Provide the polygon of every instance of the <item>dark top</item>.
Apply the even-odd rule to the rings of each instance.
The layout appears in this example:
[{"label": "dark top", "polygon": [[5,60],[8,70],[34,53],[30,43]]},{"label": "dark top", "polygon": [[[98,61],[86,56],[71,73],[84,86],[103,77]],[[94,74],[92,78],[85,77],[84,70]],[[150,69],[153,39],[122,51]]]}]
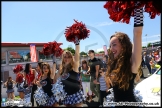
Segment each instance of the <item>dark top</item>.
[{"label": "dark top", "polygon": [[48,78],[45,79],[40,82],[45,93],[47,93],[47,94],[50,98],[53,94],[51,90],[52,88],[52,84],[51,86],[52,82],[52,79]]},{"label": "dark top", "polygon": [[9,89],[13,89],[13,82],[7,82],[7,87],[8,91]]},{"label": "dark top", "polygon": [[94,77],[95,77],[96,69],[96,65],[100,65],[100,63],[98,59],[96,58],[92,59],[93,60],[90,59],[88,64],[90,67],[90,75]]},{"label": "dark top", "polygon": [[[79,91],[80,89],[80,83],[78,79],[78,73],[72,70],[73,71],[71,71],[67,73],[65,74],[67,75],[63,74],[62,73],[62,80],[61,80],[64,86],[64,89],[67,94],[67,95],[71,95]],[[65,76],[67,76],[67,80],[65,77]],[[63,78],[63,76],[65,78],[64,80]]]},{"label": "dark top", "polygon": [[107,63],[104,61],[102,61],[101,64],[101,68],[107,68]]},{"label": "dark top", "polygon": [[136,100],[134,94],[134,80],[136,76],[136,74],[132,73],[133,74],[133,78],[130,80],[129,84],[129,88],[128,89],[124,91],[123,89],[119,89],[118,86],[118,85],[113,86],[114,96],[115,102],[127,102],[125,101],[130,102],[136,102]]},{"label": "dark top", "polygon": [[151,55],[146,55],[145,57],[145,61],[148,65],[153,56]]}]

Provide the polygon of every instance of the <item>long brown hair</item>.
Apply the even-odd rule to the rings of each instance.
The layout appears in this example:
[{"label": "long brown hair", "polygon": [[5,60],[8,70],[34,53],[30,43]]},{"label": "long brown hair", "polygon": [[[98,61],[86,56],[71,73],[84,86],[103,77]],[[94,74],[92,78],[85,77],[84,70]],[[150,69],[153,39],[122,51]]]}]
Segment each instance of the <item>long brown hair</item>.
[{"label": "long brown hair", "polygon": [[88,69],[88,65],[86,60],[83,60],[82,63],[82,70],[83,68],[83,64],[86,64],[86,68]]},{"label": "long brown hair", "polygon": [[119,32],[115,33],[117,34],[111,36],[110,39],[114,37],[117,37],[122,47],[122,51],[118,57],[116,58],[114,58],[113,54],[109,49],[108,54],[108,69],[106,75],[106,76],[111,78],[110,75],[113,74],[116,76],[114,77],[112,82],[114,83],[112,84],[116,84],[120,86],[119,87],[120,89],[124,89],[124,90],[128,89],[129,85],[129,82],[133,77],[131,68],[132,66],[130,59],[131,61],[132,51],[132,44],[130,40],[130,39],[127,34]]},{"label": "long brown hair", "polygon": [[49,71],[47,75],[47,77],[51,79],[50,74],[51,76],[51,69],[49,64],[45,62],[46,63],[42,63],[41,67],[42,73],[42,77],[44,75],[43,68],[43,66],[48,66],[46,67],[50,70]]},{"label": "long brown hair", "polygon": [[[61,70],[60,68],[60,74],[62,75],[64,72],[66,68],[66,72],[68,72],[74,69],[74,61],[72,53],[69,51],[64,51],[62,55],[62,62],[60,66]],[[71,62],[72,63],[70,63],[66,66],[65,67],[64,57],[67,53],[68,57],[72,59]]]}]

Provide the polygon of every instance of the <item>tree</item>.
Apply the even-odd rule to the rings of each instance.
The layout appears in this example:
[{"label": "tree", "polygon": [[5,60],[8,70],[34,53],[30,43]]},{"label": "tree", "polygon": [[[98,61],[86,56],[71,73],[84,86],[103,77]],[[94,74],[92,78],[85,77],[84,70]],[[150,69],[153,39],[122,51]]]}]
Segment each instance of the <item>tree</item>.
[{"label": "tree", "polygon": [[146,46],[142,46],[142,48],[146,48]]},{"label": "tree", "polygon": [[80,56],[87,56],[87,52],[86,54],[83,50],[81,53],[80,51]]},{"label": "tree", "polygon": [[147,47],[151,47],[152,45],[153,44],[149,43],[148,42]]},{"label": "tree", "polygon": [[99,53],[104,53],[104,51],[99,51]]},{"label": "tree", "polygon": [[71,47],[66,47],[68,48],[64,49],[69,51],[74,55],[75,54],[75,50]]}]

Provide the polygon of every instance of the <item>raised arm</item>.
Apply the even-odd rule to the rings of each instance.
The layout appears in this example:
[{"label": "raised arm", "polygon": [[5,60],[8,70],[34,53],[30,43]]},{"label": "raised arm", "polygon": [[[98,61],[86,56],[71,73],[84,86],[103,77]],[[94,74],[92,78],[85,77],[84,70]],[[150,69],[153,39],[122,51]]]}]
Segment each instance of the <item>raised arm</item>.
[{"label": "raised arm", "polygon": [[75,45],[75,56],[74,57],[75,61],[73,62],[75,62],[74,69],[75,72],[80,72],[78,70],[80,62],[80,47],[78,38],[76,36]]},{"label": "raised arm", "polygon": [[132,65],[132,72],[135,73],[136,73],[141,63],[141,59],[142,47],[142,38],[143,22],[143,8],[138,8],[140,9],[135,9],[134,15],[135,13],[134,20],[134,28],[133,33],[134,35],[133,40],[132,55],[132,61],[131,59]]}]

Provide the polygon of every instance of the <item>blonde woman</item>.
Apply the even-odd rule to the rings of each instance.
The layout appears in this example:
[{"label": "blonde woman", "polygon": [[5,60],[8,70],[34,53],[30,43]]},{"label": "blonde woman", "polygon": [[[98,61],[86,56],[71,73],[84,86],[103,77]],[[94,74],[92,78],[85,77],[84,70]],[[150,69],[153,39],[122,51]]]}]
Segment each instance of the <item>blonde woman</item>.
[{"label": "blonde woman", "polygon": [[61,102],[67,107],[72,106],[78,107],[82,107],[82,104],[85,98],[84,99],[84,95],[81,89],[81,88],[78,76],[79,72],[78,71],[80,60],[79,54],[80,50],[79,42],[77,38],[76,37],[75,46],[75,56],[73,57],[72,53],[68,51],[64,51],[63,55],[62,56],[62,62],[60,66],[59,72],[61,76],[61,80],[64,86],[64,89],[67,94],[66,98]]}]

